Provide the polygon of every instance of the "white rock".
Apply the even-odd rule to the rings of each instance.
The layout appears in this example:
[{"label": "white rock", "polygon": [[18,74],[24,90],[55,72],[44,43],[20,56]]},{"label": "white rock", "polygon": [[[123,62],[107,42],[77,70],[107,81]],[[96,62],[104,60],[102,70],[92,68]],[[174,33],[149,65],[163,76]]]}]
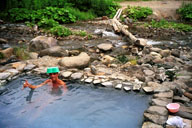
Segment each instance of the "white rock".
[{"label": "white rock", "polygon": [[36,67],[36,65],[30,64],[29,64],[25,66],[24,71],[29,71]]},{"label": "white rock", "polygon": [[81,79],[83,75],[84,74],[79,72],[77,73],[73,73],[71,76],[72,79],[74,80]]},{"label": "white rock", "polygon": [[123,85],[122,84],[118,84],[114,87],[117,89],[121,89]]},{"label": "white rock", "polygon": [[67,78],[71,76],[72,72],[68,71],[64,72],[62,72],[61,75],[65,78]]},{"label": "white rock", "polygon": [[91,83],[93,80],[93,78],[92,78],[88,77],[90,78],[85,79],[86,84],[87,83]]},{"label": "white rock", "polygon": [[19,71],[15,69],[9,69],[5,71],[11,73],[12,76],[18,75],[19,73]]},{"label": "white rock", "polygon": [[126,91],[130,91],[131,89],[131,87],[125,86],[122,88]]},{"label": "white rock", "polygon": [[134,84],[133,89],[135,91],[139,91],[141,87],[141,84]]},{"label": "white rock", "polygon": [[104,82],[100,84],[104,85],[102,86],[109,87],[113,87],[113,83],[111,82]]},{"label": "white rock", "polygon": [[11,74],[12,73],[7,73],[9,72],[5,73],[0,73],[0,80],[4,80],[8,79],[9,76],[10,78]]},{"label": "white rock", "polygon": [[99,78],[98,80],[94,80],[93,83],[94,84],[100,84],[101,82],[101,80]]}]

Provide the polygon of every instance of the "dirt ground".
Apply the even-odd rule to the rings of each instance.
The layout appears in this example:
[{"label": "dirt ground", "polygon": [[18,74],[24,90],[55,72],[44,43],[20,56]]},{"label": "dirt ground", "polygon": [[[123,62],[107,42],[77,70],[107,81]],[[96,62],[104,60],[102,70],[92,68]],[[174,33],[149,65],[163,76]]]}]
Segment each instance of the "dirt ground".
[{"label": "dirt ground", "polygon": [[181,7],[183,3],[187,3],[192,2],[192,1],[171,0],[167,1],[168,0],[164,0],[160,1],[130,1],[120,2],[120,4],[124,10],[127,6],[128,5],[133,6],[137,6],[148,7],[152,8],[153,12],[153,17],[157,19],[161,19],[163,18],[165,19],[176,20],[180,17],[176,14],[176,10]]}]

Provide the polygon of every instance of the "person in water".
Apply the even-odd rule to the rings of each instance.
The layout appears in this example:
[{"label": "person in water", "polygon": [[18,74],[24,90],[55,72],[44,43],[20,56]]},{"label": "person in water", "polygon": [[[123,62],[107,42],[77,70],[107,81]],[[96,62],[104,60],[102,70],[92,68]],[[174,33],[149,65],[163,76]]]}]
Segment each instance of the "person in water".
[{"label": "person in water", "polygon": [[58,78],[59,74],[59,68],[57,67],[49,67],[48,69],[47,67],[47,72],[49,75],[50,79],[45,80],[44,82],[38,85],[33,85],[31,84],[26,80],[24,84],[23,85],[23,89],[27,87],[32,88],[30,89],[35,89],[47,84],[52,86],[52,89],[57,89],[61,86],[63,87],[64,91],[67,91],[67,87],[64,81],[63,81]]}]

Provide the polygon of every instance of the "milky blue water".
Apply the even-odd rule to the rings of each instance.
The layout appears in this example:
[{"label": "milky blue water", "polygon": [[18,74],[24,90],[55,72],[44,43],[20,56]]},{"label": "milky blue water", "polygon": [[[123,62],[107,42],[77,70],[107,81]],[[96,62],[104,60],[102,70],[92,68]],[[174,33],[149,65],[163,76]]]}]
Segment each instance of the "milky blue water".
[{"label": "milky blue water", "polygon": [[8,83],[7,88],[0,96],[0,128],[140,128],[142,124],[143,118],[143,113],[148,107],[149,96],[145,96],[137,93],[132,92],[128,93],[121,91],[109,88],[100,88],[88,85],[82,85],[75,83],[67,83],[68,91],[64,93],[62,90],[53,93],[50,86],[46,85],[42,87],[37,89],[33,92],[28,88],[21,90],[23,80],[28,79],[30,83],[34,84],[38,84],[45,80],[45,79],[38,77],[26,76]]}]

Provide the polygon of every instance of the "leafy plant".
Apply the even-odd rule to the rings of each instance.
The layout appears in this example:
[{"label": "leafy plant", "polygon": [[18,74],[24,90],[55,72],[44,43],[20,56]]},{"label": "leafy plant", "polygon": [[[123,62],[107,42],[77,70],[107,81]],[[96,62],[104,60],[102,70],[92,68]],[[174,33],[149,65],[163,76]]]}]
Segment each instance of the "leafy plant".
[{"label": "leafy plant", "polygon": [[174,71],[169,71],[169,70],[164,73],[167,75],[171,82],[172,81],[176,78],[176,72]]},{"label": "leafy plant", "polygon": [[144,18],[148,17],[147,16],[152,14],[152,9],[147,7],[143,7],[137,6],[132,7],[128,5],[124,12],[128,17],[134,19],[134,20],[138,20]]},{"label": "leafy plant", "polygon": [[14,8],[8,11],[8,12],[10,20],[14,22],[23,21],[29,21],[31,18],[30,14],[34,12],[29,10],[28,10],[24,8]]},{"label": "leafy plant", "polygon": [[129,61],[127,56],[123,55],[118,55],[117,58],[117,60],[121,62],[122,63],[127,63]]},{"label": "leafy plant", "polygon": [[83,37],[87,35],[87,32],[80,30],[81,31],[77,31],[73,32],[74,35],[81,36]]},{"label": "leafy plant", "polygon": [[38,26],[41,28],[51,28],[56,26],[60,24],[56,21],[52,19],[43,18],[42,20],[38,22]]},{"label": "leafy plant", "polygon": [[14,47],[13,51],[17,58],[22,60],[26,60],[29,59],[29,55],[25,47]]},{"label": "leafy plant", "polygon": [[188,21],[192,21],[192,3],[188,3],[190,4],[183,4],[182,7],[177,10],[177,11],[181,16],[182,18]]},{"label": "leafy plant", "polygon": [[57,26],[56,26],[50,29],[50,32],[55,35],[58,36],[64,37],[67,36],[72,35],[71,29],[70,31],[68,28],[67,28],[63,26],[59,25]]},{"label": "leafy plant", "polygon": [[163,19],[158,22],[154,20],[152,20],[150,24],[145,24],[145,26],[150,26],[154,28],[161,28],[170,29],[174,29],[179,31],[183,31],[187,32],[192,31],[192,26],[190,25],[185,24],[181,23],[169,22]]}]

